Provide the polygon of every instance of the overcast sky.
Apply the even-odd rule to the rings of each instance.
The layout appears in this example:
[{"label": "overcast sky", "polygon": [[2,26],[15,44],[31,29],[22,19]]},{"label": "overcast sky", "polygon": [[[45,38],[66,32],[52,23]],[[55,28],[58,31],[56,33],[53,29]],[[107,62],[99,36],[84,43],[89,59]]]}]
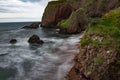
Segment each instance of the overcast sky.
[{"label": "overcast sky", "polygon": [[40,21],[43,13],[44,12],[44,8],[45,8],[49,0],[0,0],[0,22],[12,22],[27,21]]}]

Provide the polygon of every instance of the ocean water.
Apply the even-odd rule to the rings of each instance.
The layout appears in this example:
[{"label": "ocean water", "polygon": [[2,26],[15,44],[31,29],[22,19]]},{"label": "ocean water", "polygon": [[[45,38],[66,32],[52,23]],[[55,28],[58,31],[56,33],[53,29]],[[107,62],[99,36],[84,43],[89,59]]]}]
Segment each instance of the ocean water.
[{"label": "ocean water", "polygon": [[[75,45],[80,39],[81,38],[80,34],[78,35],[62,35],[58,34],[56,30],[52,29],[44,29],[40,27],[41,28],[35,29],[21,29],[24,25],[28,25],[32,23],[30,22],[26,23],[0,23],[0,80],[65,80],[65,77],[66,75],[73,65],[74,64],[73,59],[76,53],[78,53],[79,50],[78,49]],[[30,36],[34,35],[32,34],[35,34],[39,36],[45,43],[42,45],[31,45],[27,42]],[[10,44],[9,41],[14,38],[17,39],[17,43],[15,44]]]},{"label": "ocean water", "polygon": [[10,23],[11,22],[7,23],[0,23],[0,31],[12,30],[21,28],[25,26],[25,25],[29,25],[33,23],[34,22],[14,22]]}]

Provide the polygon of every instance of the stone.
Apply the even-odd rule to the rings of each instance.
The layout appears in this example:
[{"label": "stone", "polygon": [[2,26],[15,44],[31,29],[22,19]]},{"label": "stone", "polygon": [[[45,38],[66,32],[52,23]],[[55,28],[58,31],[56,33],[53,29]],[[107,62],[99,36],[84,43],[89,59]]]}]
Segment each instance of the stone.
[{"label": "stone", "polygon": [[12,39],[11,38],[10,43],[13,44],[17,43],[17,40],[16,39]]},{"label": "stone", "polygon": [[33,35],[29,38],[28,42],[31,44],[43,44],[45,42],[42,40],[40,40],[39,36],[35,35]]},{"label": "stone", "polygon": [[39,28],[39,23],[32,23],[31,25],[22,27],[22,28],[27,29],[35,29]]}]

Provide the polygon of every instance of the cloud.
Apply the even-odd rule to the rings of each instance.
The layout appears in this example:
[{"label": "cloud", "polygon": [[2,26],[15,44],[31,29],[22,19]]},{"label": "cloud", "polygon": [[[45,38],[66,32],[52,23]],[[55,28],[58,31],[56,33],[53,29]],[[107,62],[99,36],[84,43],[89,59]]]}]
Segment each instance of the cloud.
[{"label": "cloud", "polygon": [[[41,18],[45,8],[49,0],[0,0],[0,23],[3,19],[4,18],[6,19],[4,20],[14,21],[18,20],[16,21],[21,21],[23,18],[23,22],[26,18],[27,21],[29,18],[29,22],[30,20],[34,21],[32,20],[36,20],[40,21]],[[8,17],[8,20],[7,19]]]},{"label": "cloud", "polygon": [[27,2],[39,2],[41,0],[22,0],[20,1]]},{"label": "cloud", "polygon": [[14,13],[14,11],[8,10],[10,9],[0,8],[0,13]]}]

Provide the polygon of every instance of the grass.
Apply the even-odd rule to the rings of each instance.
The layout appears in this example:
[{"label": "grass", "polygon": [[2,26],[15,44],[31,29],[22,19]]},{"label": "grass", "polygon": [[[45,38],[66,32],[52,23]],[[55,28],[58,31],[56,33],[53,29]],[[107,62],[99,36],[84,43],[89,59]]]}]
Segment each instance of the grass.
[{"label": "grass", "polygon": [[82,47],[84,47],[89,44],[91,43],[91,41],[87,36],[86,34],[82,39],[81,42],[80,42]]},{"label": "grass", "polygon": [[[80,8],[78,9],[77,10],[72,12],[68,19],[63,20],[57,23],[57,27],[58,25],[61,29],[62,28],[68,29],[70,26],[70,25],[74,26],[72,25],[77,26],[78,22],[77,16],[78,18],[80,14],[84,12],[84,9],[82,8]],[[81,16],[80,18],[82,18]],[[83,19],[84,19],[84,18],[83,17]],[[74,21],[74,22],[73,23],[73,21]]]},{"label": "grass", "polygon": [[106,45],[110,45],[110,40],[105,38],[103,40],[103,44]]},{"label": "grass", "polygon": [[74,2],[76,0],[56,0],[58,1],[69,2]]},{"label": "grass", "polygon": [[70,22],[68,18],[67,20],[63,20],[58,23],[57,26],[60,26],[62,28],[68,28],[70,26]]},{"label": "grass", "polygon": [[99,46],[99,41],[97,40],[93,40],[92,42],[92,46],[96,48],[100,47]]},{"label": "grass", "polygon": [[120,60],[116,60],[118,61],[116,63],[120,65]]},{"label": "grass", "polygon": [[94,61],[94,63],[102,64],[104,62],[104,58],[102,56],[98,56],[93,59]]},{"label": "grass", "polygon": [[[103,44],[103,46],[106,46],[110,48],[110,47],[114,49],[120,49],[120,23],[119,25],[120,21],[120,8],[118,8],[118,9],[110,11],[109,13],[105,14],[105,16],[103,16],[103,18],[97,23],[93,25],[92,23],[86,31],[86,34],[85,35],[81,41],[82,46],[89,45],[93,45],[91,46],[97,47],[99,46],[99,42],[100,41],[95,40],[95,41],[91,39],[92,36],[90,35],[94,35],[98,36],[103,37],[103,39],[101,43],[100,44]],[[90,43],[91,42],[93,43]]]},{"label": "grass", "polygon": [[87,66],[87,70],[91,72],[93,70],[91,66]]}]

